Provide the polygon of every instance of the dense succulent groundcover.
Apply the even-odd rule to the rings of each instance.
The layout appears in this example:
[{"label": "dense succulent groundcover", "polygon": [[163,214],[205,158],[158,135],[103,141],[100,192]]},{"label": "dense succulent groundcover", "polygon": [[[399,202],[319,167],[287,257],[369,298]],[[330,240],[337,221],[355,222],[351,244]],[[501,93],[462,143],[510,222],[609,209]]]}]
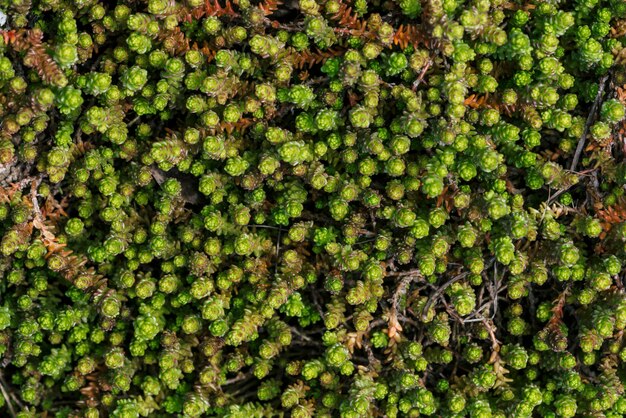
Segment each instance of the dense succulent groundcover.
[{"label": "dense succulent groundcover", "polygon": [[512,1],[498,0],[165,0],[0,0],[0,313],[0,416],[7,417],[417,417],[625,417],[626,297],[622,278],[626,253],[626,131],[625,116],[626,4],[623,0]]}]

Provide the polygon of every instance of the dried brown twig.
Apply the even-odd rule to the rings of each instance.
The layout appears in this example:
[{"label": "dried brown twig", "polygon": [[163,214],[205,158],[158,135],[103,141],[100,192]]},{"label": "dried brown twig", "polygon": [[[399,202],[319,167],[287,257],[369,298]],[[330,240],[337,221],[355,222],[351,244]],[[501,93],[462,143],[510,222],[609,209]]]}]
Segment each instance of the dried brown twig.
[{"label": "dried brown twig", "polygon": [[391,299],[391,308],[388,315],[388,336],[393,339],[397,334],[403,330],[403,329],[398,320],[399,302],[400,298],[406,293],[407,288],[411,282],[417,279],[423,279],[423,277],[419,270],[415,269],[410,274],[405,276],[398,284]]},{"label": "dried brown twig", "polygon": [[5,380],[1,369],[0,371],[0,390],[5,400],[5,402],[8,408],[12,418],[17,417],[16,412],[14,407],[13,402],[23,410],[24,406],[11,390],[9,393],[10,388]]},{"label": "dried brown twig", "polygon": [[425,321],[427,320],[426,316],[430,308],[437,298],[441,296],[447,287],[448,287],[457,281],[467,276],[469,273],[466,272],[459,274],[449,280],[439,287],[437,289],[429,298],[426,303],[422,312],[422,320]]},{"label": "dried brown twig", "polygon": [[576,167],[578,163],[582,152],[584,148],[585,141],[590,127],[594,121],[596,112],[602,101],[602,97],[605,89],[606,83],[610,76],[607,74],[600,79],[598,92],[592,106],[586,121],[584,129],[577,146],[572,162],[570,166],[570,171],[575,171]]}]

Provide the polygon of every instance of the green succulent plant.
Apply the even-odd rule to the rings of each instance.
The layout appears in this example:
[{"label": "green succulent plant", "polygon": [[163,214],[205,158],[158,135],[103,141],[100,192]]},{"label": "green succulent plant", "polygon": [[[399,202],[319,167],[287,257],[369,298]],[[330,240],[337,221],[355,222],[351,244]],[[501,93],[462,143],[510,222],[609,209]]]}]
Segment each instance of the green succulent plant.
[{"label": "green succulent plant", "polygon": [[620,0],[506,2],[501,0],[298,1],[160,0],[103,2],[96,0],[0,0],[0,394],[0,416],[15,417],[271,417],[526,417],[625,416],[626,313],[622,259],[626,258],[626,172],[624,158],[626,3]]}]

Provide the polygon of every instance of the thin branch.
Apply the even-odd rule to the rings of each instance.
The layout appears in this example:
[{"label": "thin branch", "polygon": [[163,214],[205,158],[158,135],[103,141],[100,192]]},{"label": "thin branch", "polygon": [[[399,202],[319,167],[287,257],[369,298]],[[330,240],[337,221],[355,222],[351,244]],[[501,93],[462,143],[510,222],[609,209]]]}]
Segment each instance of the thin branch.
[{"label": "thin branch", "polygon": [[482,321],[489,334],[492,344],[492,352],[490,362],[492,365],[498,359],[500,347],[500,344],[496,337],[495,332],[493,328],[493,322],[482,317]]},{"label": "thin branch", "polygon": [[410,318],[409,318],[402,314],[398,314],[398,319],[402,322],[409,323],[407,324],[411,325],[415,327],[418,327],[419,325],[416,321]]},{"label": "thin branch", "polygon": [[391,339],[399,332],[403,330],[402,326],[398,323],[399,300],[402,295],[405,294],[408,286],[412,281],[419,278],[423,278],[419,270],[415,269],[412,274],[409,275],[405,274],[403,279],[399,282],[391,299],[392,305],[389,314],[389,318],[388,325],[389,323],[388,334]]},{"label": "thin branch", "polygon": [[449,280],[437,289],[429,298],[422,311],[422,320],[425,321],[427,320],[426,316],[431,306],[437,298],[442,295],[445,289],[457,281],[467,276],[469,274],[466,272],[458,275]]},{"label": "thin branch", "polygon": [[224,386],[229,385],[243,381],[251,377],[253,375],[252,374],[248,372],[249,373],[240,373],[236,376],[232,378],[226,380],[221,386]]},{"label": "thin branch", "polygon": [[370,331],[372,329],[378,326],[383,325],[386,323],[384,320],[380,318],[370,322],[366,331],[366,333]]},{"label": "thin branch", "polygon": [[423,80],[427,71],[430,67],[432,65],[433,61],[429,59],[416,80],[414,82],[412,86],[412,90],[415,92]]},{"label": "thin branch", "polygon": [[412,270],[396,272],[389,273],[388,272],[387,277],[394,277],[409,276],[413,276],[421,274],[419,269],[410,269]]},{"label": "thin branch", "polygon": [[270,225],[262,225],[256,224],[247,225],[250,227],[263,228],[264,228],[276,230],[280,231],[284,231],[284,229],[283,228]]},{"label": "thin branch", "polygon": [[12,404],[11,400],[8,395],[3,385],[0,385],[0,390],[1,390],[6,403],[9,409],[9,411],[11,415],[11,417],[15,418],[16,416],[16,414]]},{"label": "thin branch", "polygon": [[493,310],[492,314],[491,319],[494,319],[497,313],[498,309],[498,290],[500,286],[502,277],[504,276],[504,274],[499,278],[498,276],[497,263],[494,263],[494,275],[492,283],[491,282],[488,289],[493,301]]},{"label": "thin branch", "polygon": [[282,235],[282,229],[278,231],[278,236],[276,242],[276,261],[274,271],[274,275],[276,276],[278,272],[279,259],[280,251],[280,243]]},{"label": "thin branch", "polygon": [[[550,191],[549,189],[549,194],[546,206],[546,208],[559,196],[563,193],[569,190],[572,186],[573,185],[570,185],[562,189],[560,189],[553,195],[552,196]],[[545,209],[544,211],[544,216],[545,214]]]},{"label": "thin branch", "polygon": [[375,369],[379,367],[381,363],[379,359],[376,358],[374,353],[372,349],[367,340],[368,339],[363,339],[362,344],[363,348],[365,351],[367,355],[370,367],[374,368]]},{"label": "thin branch", "polygon": [[9,394],[13,400],[21,409],[25,409],[24,405],[23,404],[18,397],[12,390]]},{"label": "thin branch", "polygon": [[324,316],[324,312],[318,300],[317,294],[314,288],[312,286],[311,290],[311,294],[313,301],[313,303],[317,310],[320,316],[320,318],[323,318]]},{"label": "thin branch", "polygon": [[137,115],[136,117],[129,122],[127,123],[127,127],[131,127],[132,126],[138,122],[140,118],[140,115]]},{"label": "thin branch", "polygon": [[584,147],[587,134],[590,127],[593,122],[596,112],[602,100],[602,96],[605,88],[606,82],[610,76],[607,74],[600,79],[598,92],[594,101],[591,109],[587,119],[585,125],[583,132],[579,140],[572,162],[570,167],[570,171],[575,171],[577,165]]},{"label": "thin branch", "polygon": [[16,413],[13,406],[11,399],[11,398],[5,388],[5,382],[3,378],[1,371],[0,373],[0,391],[1,391],[7,405],[12,418],[16,418]]},{"label": "thin branch", "polygon": [[463,319],[462,323],[464,324],[469,323],[476,322],[480,322],[484,320],[482,313],[484,309],[489,307],[492,303],[490,300],[482,305],[472,313],[470,315]]},{"label": "thin branch", "polygon": [[298,331],[296,327],[290,327],[291,332],[299,337],[303,340],[307,342],[311,342],[313,341],[312,338],[311,338],[305,334],[299,331]]}]

